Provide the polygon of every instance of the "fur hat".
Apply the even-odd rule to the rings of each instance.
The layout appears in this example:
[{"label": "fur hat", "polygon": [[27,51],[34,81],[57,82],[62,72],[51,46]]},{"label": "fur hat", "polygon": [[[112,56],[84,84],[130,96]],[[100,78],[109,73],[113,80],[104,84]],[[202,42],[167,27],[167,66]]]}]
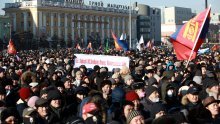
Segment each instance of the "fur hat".
[{"label": "fur hat", "polygon": [[202,76],[194,76],[193,79],[194,82],[196,82],[196,84],[202,85]]},{"label": "fur hat", "polygon": [[118,74],[113,74],[112,77],[113,79],[118,78],[121,76]]},{"label": "fur hat", "polygon": [[134,78],[130,75],[126,75],[124,78],[124,80],[125,83],[129,80]]},{"label": "fur hat", "polygon": [[27,107],[29,108],[25,108],[23,111],[22,116],[24,117],[29,116],[33,113],[37,111],[33,108],[31,107]]}]

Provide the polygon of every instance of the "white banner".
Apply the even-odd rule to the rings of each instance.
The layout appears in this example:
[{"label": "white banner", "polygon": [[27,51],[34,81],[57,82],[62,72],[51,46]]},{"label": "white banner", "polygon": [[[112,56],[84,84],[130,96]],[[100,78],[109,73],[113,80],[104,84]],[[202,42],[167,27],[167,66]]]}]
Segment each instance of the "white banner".
[{"label": "white banner", "polygon": [[76,57],[74,67],[79,67],[80,65],[84,65],[88,68],[92,68],[92,70],[95,65],[99,65],[101,67],[108,67],[108,70],[111,71],[112,71],[113,68],[122,68],[122,66],[126,66],[129,67],[129,58],[127,57],[113,56],[101,55],[97,55],[81,54],[74,54]]}]

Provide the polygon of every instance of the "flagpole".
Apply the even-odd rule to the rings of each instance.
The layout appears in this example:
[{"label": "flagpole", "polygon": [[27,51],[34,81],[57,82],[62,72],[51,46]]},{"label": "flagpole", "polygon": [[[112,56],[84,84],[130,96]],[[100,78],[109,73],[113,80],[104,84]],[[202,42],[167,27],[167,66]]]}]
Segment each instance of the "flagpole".
[{"label": "flagpole", "polygon": [[[204,26],[206,20],[204,20],[202,24],[201,30],[200,30],[198,35],[196,39],[196,42],[195,42],[192,50],[191,51],[189,59],[187,61],[186,68],[187,68],[191,59],[195,48],[198,41],[200,35],[202,31],[202,29]],[[209,12],[211,8],[211,5],[210,5],[205,17],[207,18]]]}]

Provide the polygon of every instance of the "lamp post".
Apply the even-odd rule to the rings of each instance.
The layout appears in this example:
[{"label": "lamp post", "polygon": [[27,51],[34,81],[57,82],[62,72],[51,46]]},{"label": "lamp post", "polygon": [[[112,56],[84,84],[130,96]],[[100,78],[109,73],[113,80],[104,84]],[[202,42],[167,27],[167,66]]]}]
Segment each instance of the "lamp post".
[{"label": "lamp post", "polygon": [[131,50],[131,34],[132,36],[131,29],[131,23],[132,25],[131,20],[131,7],[132,9],[131,4],[131,0],[130,1],[129,14],[129,47]]},{"label": "lamp post", "polygon": [[9,37],[11,40],[11,25],[12,24],[8,23],[4,25],[6,27],[4,28],[9,28]]},{"label": "lamp post", "polygon": [[[11,39],[11,25],[12,24],[8,23],[4,25],[5,28],[9,28],[9,35],[9,39]],[[7,43],[7,41],[5,41],[6,40],[8,39],[5,38],[4,37],[4,42],[2,47],[3,47],[4,50],[4,43]],[[5,35],[6,34],[8,33],[6,29],[5,33],[6,31]]]},{"label": "lamp post", "polygon": [[205,0],[205,8],[208,8],[208,2],[209,1]]}]

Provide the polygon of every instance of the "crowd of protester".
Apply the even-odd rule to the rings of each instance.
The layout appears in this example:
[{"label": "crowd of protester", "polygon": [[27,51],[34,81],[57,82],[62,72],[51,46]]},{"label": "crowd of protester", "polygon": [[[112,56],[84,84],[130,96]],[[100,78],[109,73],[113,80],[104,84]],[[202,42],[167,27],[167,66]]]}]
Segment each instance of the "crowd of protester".
[{"label": "crowd of protester", "polygon": [[[110,50],[106,52],[101,50],[93,51],[81,51],[74,49],[51,50],[37,51],[20,51],[16,56],[0,53],[0,118],[2,124],[18,124],[22,123],[27,124],[179,124],[183,123],[196,124],[220,124],[220,90],[219,83],[220,57],[219,52],[212,52],[202,55],[198,55],[196,59],[190,62],[186,68],[186,61],[180,61],[176,60],[175,54],[164,48],[157,48],[152,51],[144,50],[140,52],[132,50],[126,52]],[[102,54],[116,56],[126,56],[130,58],[130,63],[129,68],[125,66],[111,70],[106,67],[101,67],[97,64],[92,68],[88,68],[84,65],[74,68],[75,53],[92,54]]]}]

